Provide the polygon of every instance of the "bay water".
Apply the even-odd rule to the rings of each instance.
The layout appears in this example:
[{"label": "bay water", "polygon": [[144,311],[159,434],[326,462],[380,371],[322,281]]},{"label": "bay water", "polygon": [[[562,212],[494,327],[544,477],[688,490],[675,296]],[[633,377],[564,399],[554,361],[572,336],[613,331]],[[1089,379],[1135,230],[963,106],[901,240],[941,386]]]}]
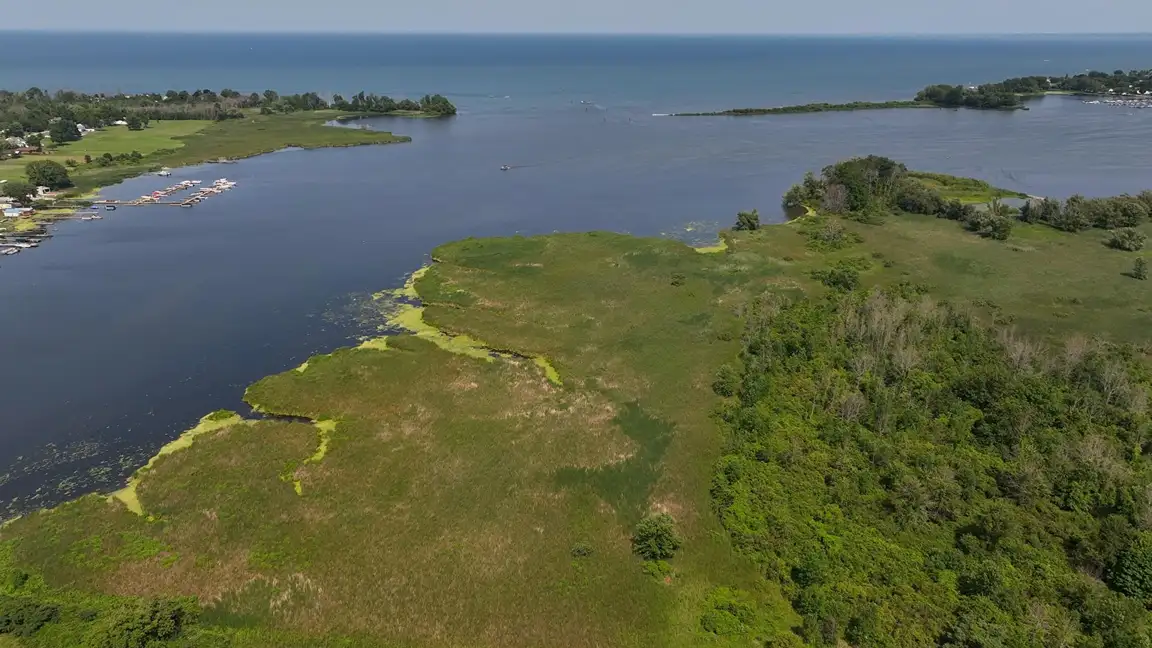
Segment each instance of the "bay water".
[{"label": "bay water", "polygon": [[977,39],[738,37],[161,35],[1,33],[0,87],[134,92],[200,88],[353,94],[362,90],[400,97],[442,92],[458,105],[460,116],[446,120],[370,119],[360,124],[413,136],[412,144],[276,153],[230,164],[178,169],[171,178],[141,177],[104,190],[107,197],[129,199],[184,179],[232,178],[239,187],[187,211],[163,207],[120,209],[100,221],[61,223],[43,247],[0,260],[0,517],[118,486],[133,469],[204,414],[219,408],[241,409],[243,389],[257,379],[372,333],[378,323],[361,308],[368,294],[399,285],[437,244],[465,237],[602,229],[707,242],[743,208],[779,218],[779,196],[801,175],[847,156],[873,153],[894,157],[914,168],[979,177],[1002,186],[1042,195],[1109,195],[1152,188],[1152,111],[1084,104],[1075,98],[1049,97],[1013,113],[937,110],[906,110],[736,118],[673,118],[665,113],[828,101],[903,99],[929,83],[979,83],[1019,75],[1152,67],[1152,37],[1004,37]]}]

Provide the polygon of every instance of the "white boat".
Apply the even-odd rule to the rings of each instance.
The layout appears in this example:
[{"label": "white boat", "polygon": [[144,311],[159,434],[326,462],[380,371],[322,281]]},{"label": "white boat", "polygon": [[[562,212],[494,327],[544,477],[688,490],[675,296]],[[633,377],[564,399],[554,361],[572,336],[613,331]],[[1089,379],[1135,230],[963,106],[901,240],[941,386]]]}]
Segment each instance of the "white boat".
[{"label": "white boat", "polygon": [[16,247],[8,247],[6,248],[0,249],[0,254],[7,255],[12,255],[16,254],[20,252],[20,248]]},{"label": "white boat", "polygon": [[172,175],[171,171],[163,170],[156,173],[157,176],[164,177],[168,177]]},{"label": "white boat", "polygon": [[94,220],[94,217],[90,215],[80,216],[80,220],[85,221],[89,221]]}]

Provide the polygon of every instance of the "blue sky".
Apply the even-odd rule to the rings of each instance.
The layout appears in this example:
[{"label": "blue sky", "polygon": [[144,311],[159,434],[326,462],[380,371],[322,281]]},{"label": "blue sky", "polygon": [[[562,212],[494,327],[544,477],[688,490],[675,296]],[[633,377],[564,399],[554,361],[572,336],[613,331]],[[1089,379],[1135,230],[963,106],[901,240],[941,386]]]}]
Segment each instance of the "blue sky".
[{"label": "blue sky", "polygon": [[1152,29],[1152,3],[1148,0],[881,0],[547,0],[342,0],[328,4],[295,0],[197,0],[173,3],[159,0],[41,0],[26,6],[26,10],[5,12],[0,29],[48,29],[138,31],[197,31],[440,32],[713,33],[834,34],[1102,33]]}]

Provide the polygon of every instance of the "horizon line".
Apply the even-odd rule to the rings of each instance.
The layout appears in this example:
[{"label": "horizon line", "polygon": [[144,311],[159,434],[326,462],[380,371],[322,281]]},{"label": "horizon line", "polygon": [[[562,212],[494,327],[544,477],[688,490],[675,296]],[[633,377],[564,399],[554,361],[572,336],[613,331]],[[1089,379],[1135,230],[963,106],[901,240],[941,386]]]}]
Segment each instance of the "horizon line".
[{"label": "horizon line", "polygon": [[743,32],[736,31],[702,32],[586,31],[466,31],[432,30],[377,31],[365,30],[276,30],[242,29],[208,30],[195,29],[181,30],[134,28],[97,29],[96,28],[30,28],[22,29],[0,28],[0,34],[53,34],[154,35],[161,36],[184,35],[337,36],[411,36],[530,37],[582,36],[609,37],[758,37],[781,38],[971,38],[994,37],[1152,37],[1152,31],[1136,32],[1086,32],[1064,31],[1032,32],[1025,31],[965,32]]}]

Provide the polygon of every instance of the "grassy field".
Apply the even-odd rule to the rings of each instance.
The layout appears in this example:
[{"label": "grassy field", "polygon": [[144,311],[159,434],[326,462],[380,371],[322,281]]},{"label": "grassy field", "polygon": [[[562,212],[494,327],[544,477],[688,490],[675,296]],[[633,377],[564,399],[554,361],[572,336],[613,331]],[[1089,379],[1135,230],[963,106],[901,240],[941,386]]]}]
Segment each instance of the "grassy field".
[{"label": "grassy field", "polygon": [[942,174],[911,171],[908,175],[930,188],[936,190],[946,200],[958,200],[965,203],[985,203],[994,198],[1028,198],[1027,194],[994,187],[985,181],[975,179]]},{"label": "grassy field", "polygon": [[[94,496],[19,520],[0,532],[0,570],[27,570],[39,596],[68,602],[79,597],[196,596],[205,609],[202,623],[242,646],[316,645],[457,647],[522,646],[758,646],[799,621],[783,597],[734,552],[711,507],[710,480],[724,440],[710,416],[717,402],[710,387],[717,368],[736,357],[748,300],[766,291],[798,296],[828,291],[812,274],[845,263],[861,269],[865,286],[899,285],[962,305],[987,320],[1039,338],[1070,332],[1147,344],[1152,318],[1152,284],[1125,276],[1137,254],[1105,248],[1101,231],[1067,234],[1041,226],[1018,225],[1007,242],[978,238],[950,220],[903,215],[872,225],[815,215],[757,231],[726,234],[727,250],[704,255],[677,242],[598,233],[468,240],[441,246],[407,292],[424,300],[423,311],[404,310],[407,325],[422,332],[320,356],[250,387],[245,398],[262,412],[303,418],[238,422],[219,414],[220,428],[204,431],[186,448],[157,458],[135,487],[141,516],[117,500]],[[632,556],[629,536],[638,519],[651,511],[671,514],[685,539],[665,569]],[[718,588],[729,588],[753,603],[764,623],[724,636],[705,631],[700,621],[716,604]],[[189,156],[229,149],[203,131],[183,139]],[[64,622],[29,645],[75,645]],[[922,175],[972,197],[988,188]],[[819,244],[828,228],[845,233],[839,249]],[[547,358],[556,373],[552,380],[532,358]],[[468,336],[459,345],[437,335]]]},{"label": "grassy field", "polygon": [[24,166],[30,161],[48,159],[63,163],[70,159],[82,164],[86,154],[96,158],[108,153],[114,155],[136,151],[146,156],[164,149],[176,149],[183,145],[182,138],[200,131],[214,123],[209,121],[188,120],[155,122],[143,131],[132,131],[124,126],[110,126],[100,131],[88,135],[79,141],[47,149],[48,154],[23,157],[0,161],[0,179],[24,179]]},{"label": "grassy field", "polygon": [[97,158],[105,153],[117,154],[138,151],[145,157],[138,163],[121,163],[108,167],[84,165],[70,172],[78,191],[87,191],[112,184],[164,166],[175,167],[219,160],[249,157],[290,147],[313,148],[406,142],[410,139],[384,132],[335,127],[325,125],[342,114],[335,110],[271,115],[251,115],[246,118],[219,122],[199,121],[157,121],[140,131],[114,126],[54,149],[44,156],[32,156],[0,162],[0,179],[22,179],[24,165],[35,159],[53,159],[62,163],[70,158],[82,163],[85,153]]}]

